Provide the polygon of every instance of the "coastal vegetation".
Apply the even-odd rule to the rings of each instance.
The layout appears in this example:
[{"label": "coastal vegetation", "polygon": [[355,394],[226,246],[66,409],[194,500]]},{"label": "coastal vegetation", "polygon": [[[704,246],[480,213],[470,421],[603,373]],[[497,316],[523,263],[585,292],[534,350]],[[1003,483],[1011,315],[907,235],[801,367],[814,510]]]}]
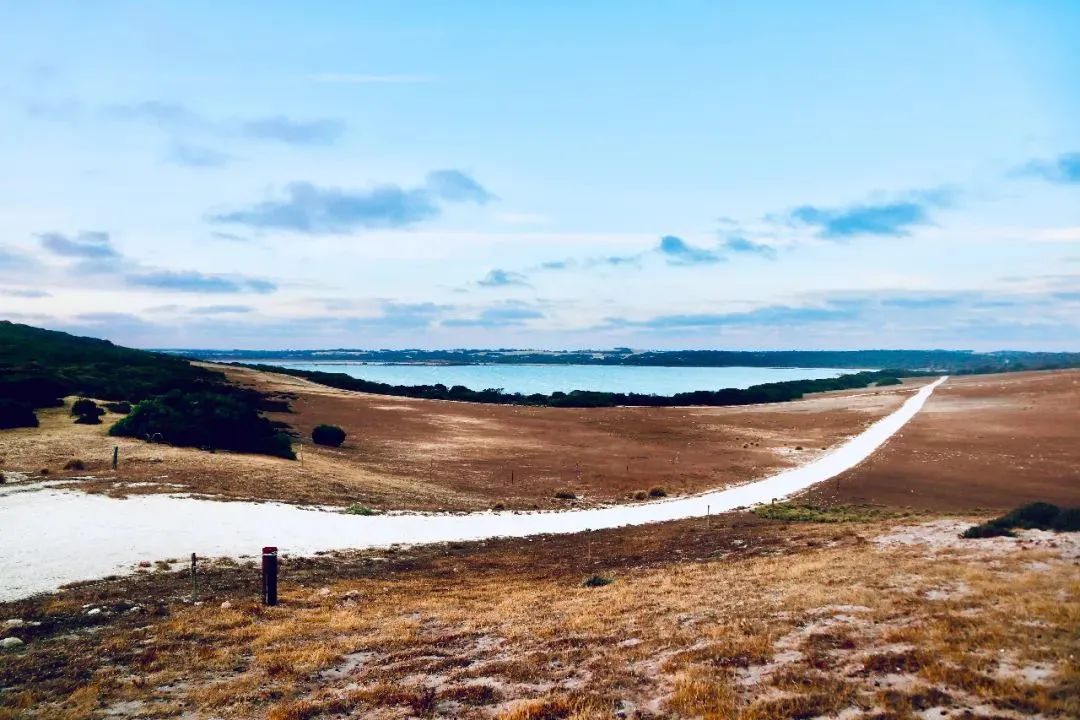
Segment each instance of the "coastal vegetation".
[{"label": "coastal vegetation", "polygon": [[833,378],[796,380],[761,384],[742,389],[732,388],[686,392],[669,396],[649,394],[575,390],[568,393],[535,394],[509,393],[500,388],[473,390],[461,385],[394,385],[356,378],[344,373],[294,369],[274,366],[244,364],[243,367],[299,377],[334,388],[375,394],[426,399],[459,401],[479,403],[574,408],[629,406],[654,407],[689,406],[724,406],[775,403],[801,399],[805,394],[867,387],[881,380],[928,375],[922,371],[885,370],[857,372]]},{"label": "coastal vegetation", "polygon": [[346,432],[336,425],[320,424],[313,429],[311,436],[314,443],[320,445],[332,447],[339,447],[343,444],[346,437]]},{"label": "coastal vegetation", "polygon": [[[290,438],[283,428],[260,415],[263,410],[288,411],[288,403],[249,389],[227,384],[224,374],[191,364],[188,360],[171,355],[119,347],[109,342],[0,320],[0,428],[37,427],[35,409],[62,406],[66,396],[81,396],[72,403],[71,414],[79,424],[100,424],[106,410],[126,416],[110,428],[110,434],[179,445],[257,453],[293,458]],[[107,401],[102,408],[93,398]]]},{"label": "coastal vegetation", "polygon": [[997,372],[1022,369],[1056,369],[1080,366],[1080,353],[1004,351],[984,353],[956,350],[754,351],[701,350],[637,351],[626,347],[607,350],[544,351],[506,349],[398,350],[367,350],[349,349],[268,351],[264,350],[189,350],[175,351],[188,357],[219,362],[349,362],[451,365],[506,364],[695,367],[822,367],[845,369],[892,368],[956,374],[970,372]]},{"label": "coastal vegetation", "polygon": [[1015,529],[1027,529],[1050,530],[1061,532],[1080,532],[1080,508],[1062,508],[1050,503],[1042,502],[1034,502],[1017,508],[1001,516],[970,528],[963,533],[963,538],[1012,537]]}]

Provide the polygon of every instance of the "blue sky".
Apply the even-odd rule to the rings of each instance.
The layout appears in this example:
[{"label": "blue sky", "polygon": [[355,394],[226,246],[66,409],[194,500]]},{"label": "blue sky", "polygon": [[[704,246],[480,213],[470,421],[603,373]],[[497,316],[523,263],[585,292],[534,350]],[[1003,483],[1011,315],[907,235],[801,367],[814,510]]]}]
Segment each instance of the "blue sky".
[{"label": "blue sky", "polygon": [[474,347],[823,348],[902,347],[1080,349],[1080,5],[1071,2],[837,3],[416,3],[11,3],[0,8],[0,317],[150,347]]}]

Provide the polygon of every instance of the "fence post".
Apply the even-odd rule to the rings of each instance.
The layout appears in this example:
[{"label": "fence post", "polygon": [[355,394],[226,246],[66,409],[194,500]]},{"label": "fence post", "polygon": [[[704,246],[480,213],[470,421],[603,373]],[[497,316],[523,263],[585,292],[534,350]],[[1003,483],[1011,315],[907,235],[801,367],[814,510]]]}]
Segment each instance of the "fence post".
[{"label": "fence post", "polygon": [[118,450],[119,450],[118,446],[114,446],[112,461],[112,468],[115,472],[118,466]]},{"label": "fence post", "polygon": [[192,589],[191,590],[191,599],[193,603],[197,601],[197,558],[196,553],[192,552],[191,555],[191,561],[190,572]]},{"label": "fence post", "polygon": [[264,605],[273,606],[277,604],[278,557],[278,548],[273,546],[262,547],[262,601]]}]

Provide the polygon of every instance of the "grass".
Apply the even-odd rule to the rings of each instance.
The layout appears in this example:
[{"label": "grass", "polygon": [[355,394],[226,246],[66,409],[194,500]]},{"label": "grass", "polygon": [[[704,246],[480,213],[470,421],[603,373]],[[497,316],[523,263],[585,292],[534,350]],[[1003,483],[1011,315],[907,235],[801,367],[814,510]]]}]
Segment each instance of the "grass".
[{"label": "grass", "polygon": [[[761,720],[839,714],[855,707],[868,716],[910,717],[915,708],[985,706],[1059,719],[1080,714],[1080,676],[1071,660],[1080,641],[1080,578],[1049,549],[1001,556],[956,539],[957,546],[937,553],[922,547],[880,548],[873,543],[808,548],[801,541],[783,554],[621,569],[618,582],[597,593],[565,575],[534,574],[525,566],[486,571],[481,557],[471,568],[464,557],[448,558],[439,572],[400,572],[381,577],[327,580],[328,594],[285,582],[279,608],[236,599],[231,606],[172,604],[169,614],[115,627],[106,623],[79,639],[69,662],[83,664],[68,683],[28,681],[24,665],[0,665],[10,687],[0,698],[0,718],[82,718],[116,702],[139,699],[146,715],[194,713],[225,718],[265,717],[300,720],[347,714],[358,717],[608,718],[624,702],[668,716]],[[71,644],[30,641],[27,650],[0,663],[40,663]],[[57,595],[42,607],[53,613],[81,613],[80,599]],[[825,541],[837,532],[826,525],[799,527],[800,538]],[[1036,685],[1009,667],[1051,667],[1044,683]],[[899,673],[904,683],[888,691],[874,685],[883,673]]]},{"label": "grass", "polygon": [[784,502],[757,506],[752,510],[761,519],[801,522],[826,523],[869,522],[895,516],[895,514],[876,507],[843,505],[837,506],[817,506]]},{"label": "grass", "polygon": [[364,516],[372,516],[381,514],[378,510],[368,507],[358,503],[352,503],[342,511],[346,514]]}]

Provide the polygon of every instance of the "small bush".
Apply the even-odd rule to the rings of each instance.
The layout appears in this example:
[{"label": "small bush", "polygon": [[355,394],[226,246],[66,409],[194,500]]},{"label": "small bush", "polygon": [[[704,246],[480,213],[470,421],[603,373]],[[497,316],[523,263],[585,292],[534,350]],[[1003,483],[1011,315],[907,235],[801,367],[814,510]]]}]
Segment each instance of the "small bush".
[{"label": "small bush", "polygon": [[80,398],[73,403],[71,410],[71,415],[76,416],[75,424],[101,424],[101,416],[105,414],[105,410],[101,408],[92,400],[84,398]]},{"label": "small bush", "polygon": [[582,587],[591,588],[607,586],[611,584],[615,581],[611,578],[599,575],[592,575],[584,580],[582,583]]},{"label": "small bush", "polygon": [[346,433],[339,426],[324,424],[320,424],[313,429],[311,436],[314,443],[320,445],[334,447],[340,447],[343,443],[346,437]]},{"label": "small bush", "polygon": [[132,408],[131,403],[124,401],[116,402],[105,403],[104,406],[108,411],[117,414],[121,414],[125,415],[130,413]]},{"label": "small bush", "polygon": [[891,386],[900,385],[902,381],[898,378],[894,377],[887,377],[879,380],[874,384],[878,387]]},{"label": "small bush", "polygon": [[0,397],[0,429],[6,429],[22,427],[38,427],[39,423],[33,408],[27,403]]},{"label": "small bush", "polygon": [[643,490],[638,490],[633,493],[633,499],[641,501],[645,500],[649,497],[647,491]]},{"label": "small bush", "polygon": [[344,510],[345,514],[364,516],[372,516],[380,514],[377,510],[367,507],[357,503],[353,503]]},{"label": "small bush", "polygon": [[555,491],[554,496],[556,499],[569,500],[574,500],[578,498],[575,492],[567,489],[559,489]]},{"label": "small bush", "polygon": [[652,498],[662,498],[668,495],[667,491],[662,487],[657,486],[650,489],[648,495]]},{"label": "small bush", "polygon": [[1035,502],[1017,508],[1002,516],[972,527],[962,533],[962,537],[971,539],[1004,536],[1014,536],[1013,529],[1017,528],[1026,529],[1052,530],[1060,532],[1080,532],[1080,508],[1060,508],[1053,504],[1042,502]]},{"label": "small bush", "polygon": [[64,465],[63,469],[70,471],[82,471],[86,469],[85,463],[79,459],[74,459],[69,461]]}]

